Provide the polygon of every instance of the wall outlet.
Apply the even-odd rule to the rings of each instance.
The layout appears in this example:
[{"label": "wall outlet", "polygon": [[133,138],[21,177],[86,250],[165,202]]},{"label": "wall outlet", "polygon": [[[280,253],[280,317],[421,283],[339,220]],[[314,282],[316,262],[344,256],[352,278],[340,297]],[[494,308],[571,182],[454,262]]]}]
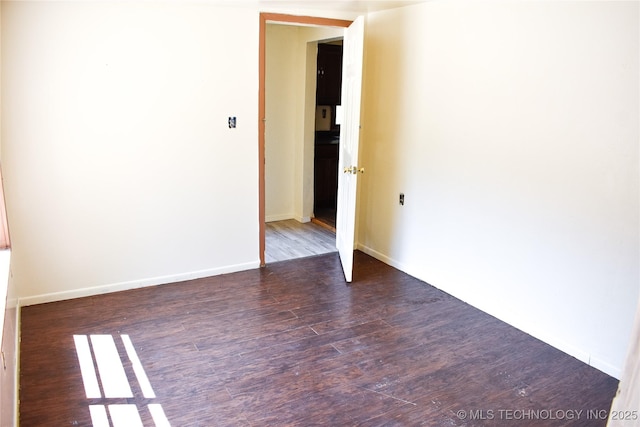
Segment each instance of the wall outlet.
[{"label": "wall outlet", "polygon": [[228,118],[228,127],[231,128],[236,128],[236,117],[234,116]]},{"label": "wall outlet", "polygon": [[399,196],[399,204],[402,206],[404,206],[405,201],[405,197],[404,193],[400,193]]}]

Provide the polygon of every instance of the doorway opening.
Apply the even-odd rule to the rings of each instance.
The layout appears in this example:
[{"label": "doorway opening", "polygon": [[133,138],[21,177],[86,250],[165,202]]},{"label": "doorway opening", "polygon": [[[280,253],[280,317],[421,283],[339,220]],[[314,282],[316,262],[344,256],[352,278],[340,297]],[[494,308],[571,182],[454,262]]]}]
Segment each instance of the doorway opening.
[{"label": "doorway opening", "polygon": [[[260,263],[264,266],[267,260],[266,253],[266,239],[267,229],[271,234],[275,225],[280,225],[280,232],[295,225],[287,222],[292,219],[302,225],[318,226],[314,223],[308,224],[315,215],[314,196],[315,188],[314,166],[316,137],[317,87],[316,51],[318,41],[329,41],[335,45],[339,45],[343,29],[350,25],[351,21],[299,16],[263,13],[260,22],[260,55],[259,126],[259,191]],[[298,82],[298,87],[304,87],[304,101],[294,102],[292,110],[278,108],[269,110],[269,118],[267,114],[267,105],[275,91],[269,92],[266,76],[268,57],[266,48],[267,28],[268,23],[278,24],[307,29],[306,57],[303,62],[313,61],[314,67],[306,67],[304,82]],[[339,135],[339,127],[335,128],[336,107],[340,103],[331,98],[331,103],[321,104],[334,106],[324,111],[325,118],[329,118],[329,130],[321,130],[323,142],[332,134]],[[272,209],[273,205],[286,198],[279,197],[283,191],[293,191],[296,196],[291,200],[285,200],[289,205],[279,211]],[[267,148],[265,142],[268,133],[270,142],[273,138],[274,129],[282,132],[283,137],[275,136],[278,145],[282,145],[280,153],[271,152],[272,144]],[[273,185],[272,170],[279,174],[290,187],[286,189]],[[276,96],[282,96],[296,82],[289,80],[280,86]],[[288,146],[285,141],[289,137],[298,143]],[[330,251],[335,251],[335,237],[333,233]],[[270,168],[268,178],[266,174],[267,164],[271,166],[275,164],[277,168]],[[337,175],[337,159],[333,174]],[[284,114],[284,118],[272,117],[279,114]],[[335,213],[332,222],[335,224]],[[336,90],[340,93],[341,87]]]},{"label": "doorway opening", "polygon": [[313,216],[312,221],[334,232],[336,231],[337,190],[338,186],[338,166],[340,135],[340,125],[342,121],[341,93],[342,85],[342,38],[334,41],[318,43],[317,50],[316,113],[314,147],[314,193]]}]

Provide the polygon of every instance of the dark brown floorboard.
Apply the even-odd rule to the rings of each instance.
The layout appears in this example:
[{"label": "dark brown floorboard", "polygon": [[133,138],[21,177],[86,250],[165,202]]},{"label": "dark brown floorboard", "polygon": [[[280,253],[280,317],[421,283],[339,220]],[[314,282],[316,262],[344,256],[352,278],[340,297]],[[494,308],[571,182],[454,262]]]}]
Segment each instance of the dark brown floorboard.
[{"label": "dark brown floorboard", "polygon": [[[336,253],[271,264],[266,268],[179,283],[23,308],[22,314],[20,426],[91,426],[89,404],[129,403],[137,405],[145,426],[154,426],[145,405],[160,402],[172,427],[249,426],[474,426],[478,425],[605,426],[606,420],[587,418],[587,411],[608,410],[618,381],[422,282],[357,251],[353,285],[345,285]],[[157,396],[154,400],[143,397],[123,348],[117,347],[135,395],[132,399],[86,399],[73,339],[73,334],[129,334]],[[545,420],[522,419],[536,416]]]}]

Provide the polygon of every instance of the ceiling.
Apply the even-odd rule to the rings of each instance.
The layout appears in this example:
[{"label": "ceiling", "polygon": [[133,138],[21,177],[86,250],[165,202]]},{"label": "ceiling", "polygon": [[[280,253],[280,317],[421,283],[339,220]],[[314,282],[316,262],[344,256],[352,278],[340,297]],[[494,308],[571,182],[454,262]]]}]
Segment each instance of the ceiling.
[{"label": "ceiling", "polygon": [[261,0],[257,2],[262,6],[270,8],[297,9],[329,10],[356,13],[365,13],[396,8],[419,3],[425,2],[425,0]]}]

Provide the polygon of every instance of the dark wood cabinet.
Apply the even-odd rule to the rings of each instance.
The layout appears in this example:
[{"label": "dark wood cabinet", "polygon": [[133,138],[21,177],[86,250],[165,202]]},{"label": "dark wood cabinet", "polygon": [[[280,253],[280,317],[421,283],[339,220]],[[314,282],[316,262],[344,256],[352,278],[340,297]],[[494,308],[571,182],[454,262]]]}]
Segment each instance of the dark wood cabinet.
[{"label": "dark wood cabinet", "polygon": [[331,209],[335,209],[336,205],[338,178],[337,172],[338,168],[338,153],[339,145],[336,143],[328,143],[324,144],[316,144],[315,149],[314,182],[314,210]]},{"label": "dark wood cabinet", "polygon": [[317,67],[317,80],[316,105],[340,105],[341,101],[342,62],[342,45],[326,44],[318,44]]},{"label": "dark wood cabinet", "polygon": [[314,173],[314,214],[317,219],[322,219],[325,223],[335,227],[335,213],[337,201],[339,141],[339,127],[335,122],[335,106],[341,104],[342,76],[342,44],[318,44],[317,68],[316,105],[330,107],[325,110],[331,111],[330,126],[320,126],[316,123]]}]

